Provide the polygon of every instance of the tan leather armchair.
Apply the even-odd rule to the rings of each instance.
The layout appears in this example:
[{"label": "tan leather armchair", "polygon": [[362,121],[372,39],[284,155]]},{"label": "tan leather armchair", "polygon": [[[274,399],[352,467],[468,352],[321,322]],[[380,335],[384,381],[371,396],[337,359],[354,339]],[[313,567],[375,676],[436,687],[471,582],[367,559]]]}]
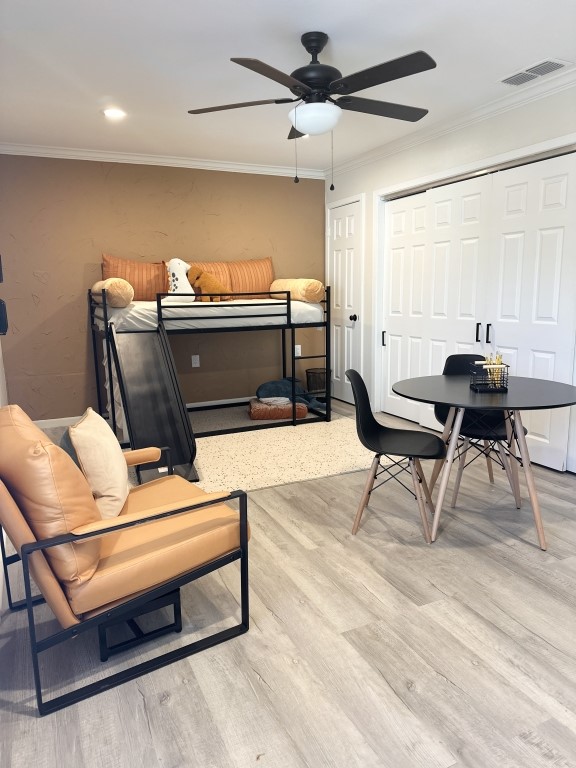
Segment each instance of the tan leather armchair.
[{"label": "tan leather armchair", "polygon": [[[17,405],[0,408],[0,526],[2,557],[11,610],[27,609],[37,705],[42,716],[248,631],[248,543],[247,500],[244,491],[207,493],[180,477],[172,474],[131,489],[119,516],[102,520],[84,475],[67,453],[54,444]],[[109,625],[134,618],[158,607],[174,603],[181,586],[237,560],[239,564],[239,621],[226,629],[188,643],[97,681],[49,699],[43,697],[39,656],[56,645],[87,631],[99,629],[101,638]],[[39,603],[45,600],[61,627],[46,638],[38,639],[35,615]],[[128,465],[160,460],[160,449],[153,448],[124,453]],[[9,572],[20,564],[26,597],[19,602],[13,599]],[[16,551],[10,554],[4,543],[2,528]],[[180,629],[177,621],[168,628]]]}]

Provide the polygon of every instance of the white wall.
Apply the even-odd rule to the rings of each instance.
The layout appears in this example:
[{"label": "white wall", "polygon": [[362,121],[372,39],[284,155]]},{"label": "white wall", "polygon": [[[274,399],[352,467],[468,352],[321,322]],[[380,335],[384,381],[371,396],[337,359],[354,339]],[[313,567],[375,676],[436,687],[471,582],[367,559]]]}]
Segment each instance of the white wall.
[{"label": "white wall", "polygon": [[380,256],[377,251],[383,245],[377,231],[379,200],[383,190],[408,188],[418,182],[450,176],[455,173],[479,170],[492,161],[526,157],[538,150],[576,143],[576,85],[553,94],[443,132],[425,141],[414,135],[410,143],[392,145],[358,159],[335,172],[335,190],[326,192],[328,205],[364,193],[366,197],[365,266],[366,283],[364,287],[364,320],[367,326],[363,351],[364,375],[373,395],[378,383],[374,363],[376,341],[381,331],[375,306],[381,286]]}]

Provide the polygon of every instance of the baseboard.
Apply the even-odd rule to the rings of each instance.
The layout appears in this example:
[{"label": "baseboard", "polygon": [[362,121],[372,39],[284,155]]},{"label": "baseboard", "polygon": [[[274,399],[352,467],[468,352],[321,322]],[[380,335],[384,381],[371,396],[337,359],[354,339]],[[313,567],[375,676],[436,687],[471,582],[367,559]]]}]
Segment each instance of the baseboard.
[{"label": "baseboard", "polygon": [[34,422],[40,429],[45,429],[61,427],[67,427],[71,425],[75,424],[82,418],[81,414],[80,416],[70,417],[65,417],[57,419],[38,420]]},{"label": "baseboard", "polygon": [[243,405],[250,401],[255,395],[248,395],[241,398],[231,398],[218,400],[188,403],[186,405],[187,410],[196,410],[204,408],[223,406],[222,407],[233,405]]}]

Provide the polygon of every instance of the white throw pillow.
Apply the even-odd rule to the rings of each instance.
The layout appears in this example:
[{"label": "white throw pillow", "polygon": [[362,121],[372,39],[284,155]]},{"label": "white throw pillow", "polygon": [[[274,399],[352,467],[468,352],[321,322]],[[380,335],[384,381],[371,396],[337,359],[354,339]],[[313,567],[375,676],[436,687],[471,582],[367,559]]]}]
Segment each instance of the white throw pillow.
[{"label": "white throw pillow", "polygon": [[97,413],[89,407],[78,423],[68,428],[68,432],[76,453],[80,467],[91,489],[102,518],[109,518],[117,516],[123,507],[129,493],[128,468],[119,443],[108,423]]},{"label": "white throw pillow", "polygon": [[165,264],[168,272],[168,277],[169,293],[173,294],[184,293],[195,293],[188,279],[187,275],[190,265],[182,260],[177,258],[173,258]]}]

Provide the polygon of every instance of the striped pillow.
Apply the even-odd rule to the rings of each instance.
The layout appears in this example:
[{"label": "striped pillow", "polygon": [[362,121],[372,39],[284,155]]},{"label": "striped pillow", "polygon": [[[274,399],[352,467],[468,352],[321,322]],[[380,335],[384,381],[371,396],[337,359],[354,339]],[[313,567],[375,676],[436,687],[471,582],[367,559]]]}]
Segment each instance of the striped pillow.
[{"label": "striped pillow", "polygon": [[[235,261],[228,263],[231,279],[231,287],[233,292],[238,293],[267,292],[274,279],[272,260],[269,256],[268,258],[248,260]],[[253,298],[265,298],[256,296]]]},{"label": "striped pillow", "polygon": [[168,293],[168,274],[166,266],[163,262],[156,263],[136,261],[103,254],[102,259],[102,274],[103,280],[113,277],[119,277],[127,281],[134,288],[134,300],[151,301],[156,300],[156,293]]},{"label": "striped pillow", "polygon": [[229,264],[226,262],[202,262],[194,260],[191,264],[189,271],[198,269],[216,277],[219,282],[228,290],[232,290],[232,285],[229,268]]}]

